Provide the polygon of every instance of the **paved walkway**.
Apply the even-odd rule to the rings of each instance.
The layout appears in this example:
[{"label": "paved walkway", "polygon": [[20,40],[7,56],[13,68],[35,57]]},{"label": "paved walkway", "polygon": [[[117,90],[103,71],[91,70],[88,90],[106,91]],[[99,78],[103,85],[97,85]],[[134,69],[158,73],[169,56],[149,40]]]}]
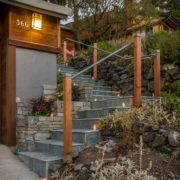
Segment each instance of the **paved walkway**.
[{"label": "paved walkway", "polygon": [[5,146],[0,144],[0,180],[42,180],[42,178],[40,178],[33,172],[27,167],[13,154],[9,148]]}]

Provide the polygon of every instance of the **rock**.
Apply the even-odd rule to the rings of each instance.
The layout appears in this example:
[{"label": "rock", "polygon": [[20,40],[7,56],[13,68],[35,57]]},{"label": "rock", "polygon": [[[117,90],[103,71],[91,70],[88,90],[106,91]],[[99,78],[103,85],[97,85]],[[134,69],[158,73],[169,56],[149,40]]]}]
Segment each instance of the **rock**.
[{"label": "rock", "polygon": [[180,145],[180,133],[179,133],[176,131],[170,131],[169,135],[168,136],[168,141],[171,146],[176,146]]},{"label": "rock", "polygon": [[74,167],[74,171],[80,171],[82,169],[83,165],[84,164],[75,164]]},{"label": "rock", "polygon": [[159,151],[161,151],[162,153],[171,154],[173,150],[172,149],[170,146],[166,145],[165,145],[161,147],[160,146]]},{"label": "rock", "polygon": [[133,126],[133,132],[136,134],[144,134],[142,133],[147,132],[151,131],[151,126],[145,123],[135,123]]},{"label": "rock", "polygon": [[125,79],[129,76],[126,74],[124,74],[120,76],[121,79]]},{"label": "rock", "polygon": [[178,74],[172,78],[175,80],[180,80],[180,73]]},{"label": "rock", "polygon": [[177,67],[167,70],[167,73],[173,77],[174,76],[178,74],[179,74],[178,67]]},{"label": "rock", "polygon": [[113,78],[112,78],[114,82],[118,81],[119,80],[119,76],[117,74],[113,74]]},{"label": "rock", "polygon": [[159,125],[152,125],[152,130],[154,131],[158,131],[159,129]]},{"label": "rock", "polygon": [[145,143],[149,143],[153,141],[155,137],[155,133],[149,132],[145,132],[143,135],[143,140]]},{"label": "rock", "polygon": [[152,143],[152,147],[155,147],[153,148],[159,147],[165,145],[166,141],[166,138],[162,135],[156,134],[156,136],[153,142]]}]

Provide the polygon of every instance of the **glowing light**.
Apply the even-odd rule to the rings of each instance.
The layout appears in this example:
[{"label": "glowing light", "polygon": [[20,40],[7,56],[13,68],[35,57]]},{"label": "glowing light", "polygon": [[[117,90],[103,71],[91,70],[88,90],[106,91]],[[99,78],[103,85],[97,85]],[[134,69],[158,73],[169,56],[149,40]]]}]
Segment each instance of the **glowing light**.
[{"label": "glowing light", "polygon": [[54,117],[54,113],[52,113],[51,112],[50,117]]},{"label": "glowing light", "polygon": [[95,101],[97,101],[96,97],[94,100]]},{"label": "glowing light", "polygon": [[126,106],[124,102],[122,104],[123,109],[124,108],[126,107]]},{"label": "glowing light", "polygon": [[32,16],[32,28],[37,30],[41,30],[42,28],[42,15],[37,13],[33,13]]},{"label": "glowing light", "polygon": [[93,126],[93,130],[97,130],[97,125],[95,123]]}]

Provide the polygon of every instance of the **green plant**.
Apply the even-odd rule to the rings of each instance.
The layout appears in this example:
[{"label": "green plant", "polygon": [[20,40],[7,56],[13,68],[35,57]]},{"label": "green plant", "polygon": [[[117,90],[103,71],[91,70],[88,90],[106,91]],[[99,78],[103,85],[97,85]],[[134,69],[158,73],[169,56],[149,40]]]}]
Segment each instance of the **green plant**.
[{"label": "green plant", "polygon": [[111,180],[120,179],[138,180],[142,179],[147,180],[155,180],[156,178],[150,175],[147,174],[149,173],[145,170],[146,171],[138,171],[136,165],[135,167],[134,162],[127,158],[123,157],[121,158],[119,158],[119,162],[115,164],[109,164],[101,168],[96,174],[92,174],[91,178],[89,179],[93,180],[95,179],[102,180]]},{"label": "green plant", "polygon": [[31,106],[32,104],[32,115],[44,115],[49,116],[52,112],[53,107],[54,103],[54,99],[46,98],[42,96],[41,96],[37,98],[32,98],[30,101]]},{"label": "green plant", "polygon": [[164,64],[171,64],[176,62],[179,63],[180,55],[180,31],[176,31],[178,32],[169,33],[171,32],[161,32],[155,33],[149,36],[145,41],[143,45],[144,50],[148,53],[152,53],[154,50],[159,49],[161,53],[161,63]]},{"label": "green plant", "polygon": [[[57,91],[56,95],[57,99],[62,101],[63,99],[63,95],[64,97],[63,92],[63,78],[64,76],[60,73],[58,73],[57,78]],[[82,87],[75,84],[72,84],[72,100],[75,101],[79,101],[80,99],[82,88]]]},{"label": "green plant", "polygon": [[164,93],[163,96],[164,100],[164,104],[166,108],[166,110],[173,113],[178,117],[180,117],[180,97],[173,93],[172,94],[168,93]]},{"label": "green plant", "polygon": [[139,108],[134,108],[130,110],[118,112],[115,112],[106,117],[100,119],[100,128],[104,131],[109,130],[114,130],[118,136],[118,133],[123,132],[123,141],[127,143],[127,144],[131,144],[132,142],[133,135],[132,130],[133,124],[137,122],[147,123],[151,125],[163,125],[168,129],[180,129],[180,120],[179,116],[175,115],[174,113],[170,113],[167,109],[165,105],[163,102],[154,104],[146,103],[141,107]]}]

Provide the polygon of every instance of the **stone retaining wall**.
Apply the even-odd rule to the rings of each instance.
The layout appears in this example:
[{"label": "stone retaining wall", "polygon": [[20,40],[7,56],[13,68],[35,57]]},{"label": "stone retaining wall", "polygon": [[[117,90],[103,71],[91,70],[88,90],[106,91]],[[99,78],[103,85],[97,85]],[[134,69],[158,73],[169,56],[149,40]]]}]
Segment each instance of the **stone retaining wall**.
[{"label": "stone retaining wall", "polygon": [[[30,114],[32,110],[31,105],[27,103],[23,102],[17,102],[17,114],[16,135],[17,147],[22,151],[32,151],[34,148],[34,144],[36,140],[44,140],[50,138],[51,132],[54,129],[58,129],[63,127],[63,110],[64,112],[63,105],[63,101],[57,101],[57,114],[58,116],[51,117],[43,116],[31,116]],[[79,111],[82,110],[86,110],[90,109],[90,102],[73,102],[73,112]]]},{"label": "stone retaining wall", "polygon": [[[133,136],[137,144],[138,142],[139,144],[139,138],[141,134],[145,145],[149,147],[157,150],[164,153],[171,153],[175,151],[180,151],[180,132],[173,130],[166,130],[164,126],[155,125],[151,125],[146,123],[135,123],[133,126],[132,130]],[[121,129],[122,130],[118,130],[118,132],[114,130],[106,130],[102,131],[103,136],[105,139],[110,138],[118,140],[122,139],[123,135],[123,130]]]}]

